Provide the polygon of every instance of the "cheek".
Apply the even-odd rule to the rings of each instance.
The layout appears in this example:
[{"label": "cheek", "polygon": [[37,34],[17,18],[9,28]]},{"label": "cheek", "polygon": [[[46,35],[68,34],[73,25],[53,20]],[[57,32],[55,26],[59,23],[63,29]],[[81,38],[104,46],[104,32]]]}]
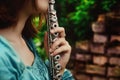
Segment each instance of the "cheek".
[{"label": "cheek", "polygon": [[36,7],[39,13],[40,12],[46,12],[46,11],[48,7],[48,0],[35,0]]}]

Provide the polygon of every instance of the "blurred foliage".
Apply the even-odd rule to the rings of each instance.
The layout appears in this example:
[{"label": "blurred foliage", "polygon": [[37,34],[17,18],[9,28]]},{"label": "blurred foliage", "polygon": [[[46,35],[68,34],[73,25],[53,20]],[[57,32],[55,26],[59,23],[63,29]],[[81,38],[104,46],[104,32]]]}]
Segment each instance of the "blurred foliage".
[{"label": "blurred foliage", "polygon": [[76,41],[81,40],[90,39],[91,35],[92,35],[91,28],[91,22],[95,21],[96,20],[98,15],[104,13],[105,13],[110,11],[112,6],[117,2],[120,0],[65,0],[59,1],[61,0],[56,0],[56,7],[57,5],[56,9],[58,13],[58,17],[60,25],[60,26],[64,26],[66,30],[67,36],[67,40],[71,43],[69,44],[74,45]]},{"label": "blurred foliage", "polygon": [[[35,43],[36,49],[40,55],[43,60],[46,60],[47,58],[46,53],[44,47],[44,43],[43,45],[44,41],[44,35],[47,29],[45,22],[43,22],[42,26],[36,37],[33,39],[34,43]],[[33,25],[34,23],[37,28],[39,25],[40,18],[36,16],[35,18],[34,16],[32,23],[33,21]]]},{"label": "blurred foliage", "polygon": [[[119,0],[56,0],[56,4],[55,4],[57,12],[58,19],[61,27],[62,25],[65,28],[67,36],[66,37],[66,38],[70,44],[70,45],[74,45],[76,41],[81,40],[90,39],[92,34],[91,28],[89,27],[91,27],[91,23],[96,20],[99,14],[101,14],[106,13],[111,11],[112,7],[113,7],[117,4],[115,3],[119,3]],[[40,40],[36,39],[34,40],[38,45],[40,48],[38,48],[39,54],[40,52],[43,57],[45,52],[45,50],[44,52],[43,45],[43,39],[44,33],[46,30],[46,25],[44,25],[40,31],[39,35],[38,33],[39,39]],[[39,18],[35,19],[36,25],[37,23],[39,19],[37,19]]]}]

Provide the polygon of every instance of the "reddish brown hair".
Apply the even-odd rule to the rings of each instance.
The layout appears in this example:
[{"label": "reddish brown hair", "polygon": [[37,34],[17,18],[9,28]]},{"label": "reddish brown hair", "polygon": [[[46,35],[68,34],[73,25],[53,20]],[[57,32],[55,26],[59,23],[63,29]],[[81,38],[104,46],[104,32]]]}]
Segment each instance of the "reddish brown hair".
[{"label": "reddish brown hair", "polygon": [[[13,1],[9,0],[0,0],[0,29],[4,29],[14,25],[16,25],[18,18],[17,18],[19,10],[24,6],[26,0],[11,0]],[[23,36],[29,39],[29,38],[33,37],[37,34],[37,30],[31,23],[31,17],[29,17],[26,23],[22,33]],[[35,6],[34,3],[33,6]],[[33,1],[35,0],[31,0]]]}]

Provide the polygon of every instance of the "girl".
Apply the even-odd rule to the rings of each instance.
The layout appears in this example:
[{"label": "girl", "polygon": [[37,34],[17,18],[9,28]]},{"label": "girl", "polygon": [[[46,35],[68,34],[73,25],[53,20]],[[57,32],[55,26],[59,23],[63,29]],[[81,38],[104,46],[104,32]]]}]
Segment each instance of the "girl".
[{"label": "girl", "polygon": [[[32,16],[45,14],[44,13],[47,11],[48,5],[48,0],[0,0],[0,80],[50,80],[49,74],[47,66],[41,59],[38,55],[33,44],[32,39],[37,33],[37,29],[31,24]],[[67,41],[65,39],[65,33],[64,28],[60,27],[51,30],[51,33],[56,33],[56,32],[60,34],[60,37],[54,42],[49,51],[52,52],[52,56],[62,53],[60,64],[62,65],[62,69],[60,72],[63,76],[62,75],[62,80],[73,80],[73,78],[70,72],[67,70],[65,68],[70,56],[71,50],[71,48]],[[46,45],[47,41],[47,34],[45,34],[45,46],[48,46]],[[60,46],[58,49],[57,46]],[[47,49],[47,47],[44,48]]]}]

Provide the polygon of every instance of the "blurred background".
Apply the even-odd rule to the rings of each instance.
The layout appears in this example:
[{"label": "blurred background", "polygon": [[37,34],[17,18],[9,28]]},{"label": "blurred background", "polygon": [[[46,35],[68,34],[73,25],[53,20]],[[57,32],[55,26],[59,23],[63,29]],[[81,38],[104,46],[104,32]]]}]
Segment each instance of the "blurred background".
[{"label": "blurred background", "polygon": [[[69,63],[68,62],[67,68],[72,71],[74,78],[75,76],[75,80],[120,80],[120,0],[56,0],[56,7],[59,24],[59,25],[64,27],[66,31],[66,38],[70,44],[72,48],[72,52]],[[45,54],[45,50],[43,49],[44,45],[43,44],[43,39],[44,33],[47,29],[46,28],[46,24],[44,24],[40,31],[38,35],[39,38],[35,38],[34,40],[36,44],[38,52],[39,52],[41,57],[45,60],[47,58]],[[37,23],[39,20],[39,18],[35,18],[33,21]]]}]

